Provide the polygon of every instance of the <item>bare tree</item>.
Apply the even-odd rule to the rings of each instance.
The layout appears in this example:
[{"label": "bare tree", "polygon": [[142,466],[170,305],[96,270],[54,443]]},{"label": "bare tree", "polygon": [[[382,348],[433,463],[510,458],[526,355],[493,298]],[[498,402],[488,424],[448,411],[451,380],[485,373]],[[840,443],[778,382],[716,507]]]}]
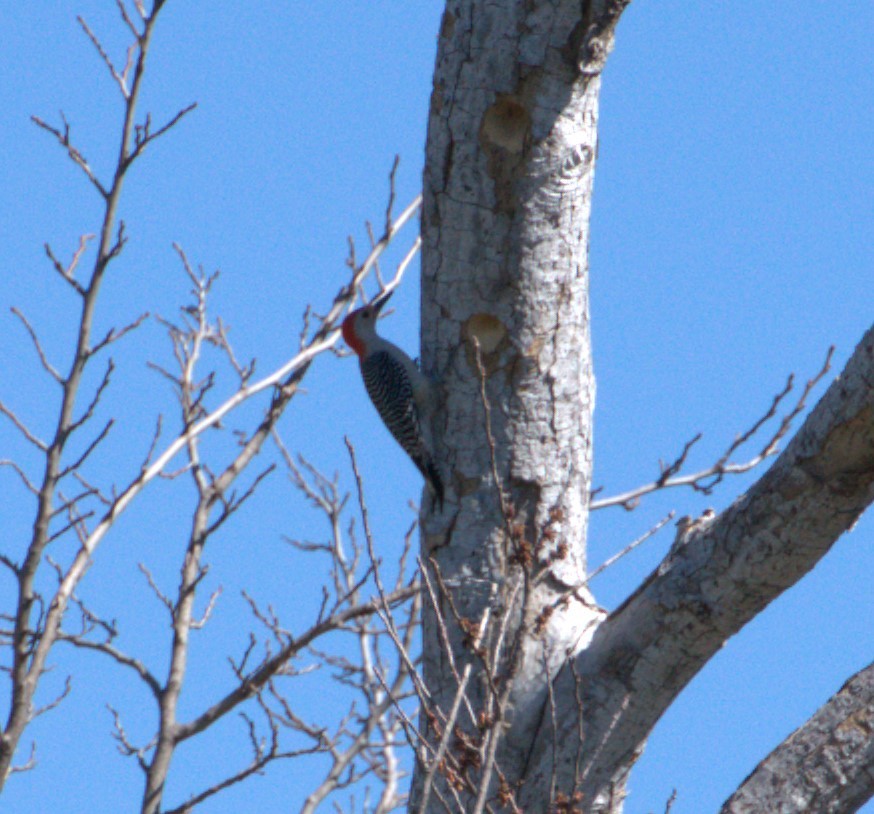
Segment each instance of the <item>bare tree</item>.
[{"label": "bare tree", "polygon": [[[38,701],[57,644],[92,653],[130,676],[154,711],[155,728],[145,739],[132,733],[123,710],[110,709],[115,743],[142,772],[141,812],[181,814],[276,765],[316,755],[319,770],[300,809],[308,813],[368,784],[369,811],[621,812],[629,775],[656,721],[725,640],[813,567],[874,499],[874,328],[865,335],[852,358],[786,447],[779,450],[832,360],[799,389],[790,381],[710,467],[686,472],[695,437],[650,482],[607,497],[591,488],[593,386],[588,329],[588,239],[601,75],[627,2],[448,2],[441,27],[430,117],[423,196],[395,215],[394,168],[384,222],[361,261],[351,243],[346,281],[325,307],[305,311],[295,353],[266,375],[238,356],[210,301],[217,280],[175,246],[175,261],[192,292],[175,317],[155,317],[169,341],[169,361],[156,356],[151,367],[173,394],[171,412],[154,416],[152,439],[112,482],[95,467],[124,409],[113,380],[118,343],[151,322],[147,315],[119,316],[107,333],[94,329],[103,281],[125,255],[122,183],[151,143],[184,125],[193,103],[157,123],[137,110],[153,33],[167,0],[116,1],[129,44],[119,59],[85,19],[79,21],[124,102],[117,156],[108,176],[93,169],[67,120],[33,119],[60,146],[102,204],[101,221],[65,252],[46,247],[49,269],[77,300],[75,340],[63,365],[51,356],[38,322],[16,311],[43,375],[59,387],[54,423],[45,439],[5,392],[0,411],[31,451],[25,457],[1,456],[33,507],[32,537],[0,550],[15,596],[0,609],[0,642],[10,698],[0,742],[0,790],[11,775],[35,768],[35,752],[26,745],[29,724],[65,701],[73,676],[55,697]],[[418,524],[411,521],[399,568],[378,558],[353,446],[348,444],[356,500],[317,466],[289,451],[278,426],[316,358],[337,351],[337,324],[372,271],[381,290],[398,285],[422,245],[423,367],[439,383],[442,399],[435,421],[438,457],[449,490],[444,511],[426,503],[418,559],[410,552]],[[239,652],[231,653],[222,693],[185,708],[180,699],[191,674],[192,638],[214,618],[222,592],[208,587],[208,552],[277,471],[323,516],[326,531],[319,541],[290,539],[297,557],[327,562],[328,579],[305,624],[290,625],[254,593],[245,593],[252,628]],[[809,722],[773,751],[725,804],[724,811],[853,811],[872,795],[870,666],[852,678]],[[119,517],[161,483],[188,496],[173,590],[143,561],[141,575],[168,624],[163,667],[127,644],[121,624],[83,599],[89,569],[117,530]],[[619,506],[631,510],[650,493],[678,487],[708,493],[731,475],[751,470],[772,457],[774,466],[726,511],[679,520],[675,542],[660,566],[611,613],[598,606],[589,590],[586,540],[589,511]],[[239,714],[238,765],[216,778],[187,777],[187,798],[168,801],[166,789],[178,749]],[[345,709],[305,711],[296,706],[294,687],[311,669],[327,672],[350,693]],[[422,237],[406,239],[390,281],[382,280],[378,261],[422,207]],[[630,551],[673,519],[671,514],[618,555]],[[416,761],[409,800],[404,752]]]},{"label": "bare tree", "polygon": [[[63,113],[57,125],[34,115],[33,123],[55,139],[97,195],[103,210],[95,231],[82,235],[68,263],[46,243],[49,268],[78,299],[78,323],[66,365],[53,361],[37,325],[15,308],[43,372],[60,391],[51,435],[44,441],[14,404],[0,401],[0,413],[32,449],[22,460],[4,456],[0,464],[16,475],[33,508],[33,535],[26,543],[5,542],[0,559],[15,588],[0,611],[3,670],[8,676],[9,703],[0,741],[0,791],[11,775],[35,768],[35,741],[27,758],[13,762],[33,720],[63,703],[75,678],[68,676],[59,695],[39,706],[37,697],[57,644],[66,644],[108,660],[132,677],[152,704],[157,722],[152,736],[141,741],[128,730],[123,712],[110,707],[117,750],[137,764],[143,777],[142,812],[183,812],[284,760],[319,754],[324,776],[315,775],[302,811],[314,811],[327,797],[366,781],[379,789],[370,809],[384,813],[404,802],[403,768],[396,754],[413,708],[407,701],[415,666],[405,653],[412,651],[422,591],[402,559],[387,584],[374,553],[361,484],[359,505],[366,525],[360,537],[338,482],[285,450],[277,425],[316,357],[337,350],[338,322],[389,245],[419,211],[419,198],[395,215],[393,168],[382,235],[370,228],[371,248],[360,262],[351,243],[347,279],[321,315],[305,310],[296,352],[273,371],[257,376],[255,361],[240,361],[231,345],[225,324],[211,313],[209,297],[218,277],[194,266],[178,244],[174,252],[190,287],[190,299],[175,318],[154,317],[170,341],[170,364],[155,360],[149,364],[175,395],[175,416],[155,415],[150,443],[125,458],[121,483],[102,481],[106,469],[92,466],[103,452],[127,397],[112,386],[116,362],[108,353],[148,321],[145,313],[98,334],[95,325],[102,284],[122,256],[127,239],[122,190],[130,170],[154,141],[171,133],[197,105],[188,105],[158,125],[137,110],[154,32],[166,1],[115,3],[130,41],[119,61],[84,17],[78,20],[124,102],[118,150],[112,172],[104,179],[89,161]],[[231,655],[223,693],[184,717],[179,704],[188,677],[192,637],[210,621],[222,589],[206,590],[208,546],[280,465],[293,485],[327,520],[328,538],[321,542],[292,541],[302,558],[327,558],[330,578],[303,628],[286,627],[273,609],[246,593],[253,628],[241,653]],[[88,571],[125,511],[159,482],[193,488],[176,589],[167,591],[145,562],[140,564],[142,576],[169,623],[165,670],[155,669],[148,658],[121,645],[125,637],[117,622],[81,599]],[[237,713],[242,721],[238,751],[251,751],[237,768],[214,780],[191,779],[189,797],[175,805],[165,802],[166,784],[177,748]],[[350,704],[340,714],[308,716],[292,703],[294,681],[313,669],[322,669],[346,688]],[[397,286],[419,248],[414,236],[384,288]],[[233,438],[219,449],[203,439],[218,432]],[[415,522],[405,538],[409,551]],[[258,406],[238,419],[243,407]]]},{"label": "bare tree", "polygon": [[[675,543],[661,565],[609,615],[595,604],[587,588],[586,535],[589,509],[617,505],[631,507],[646,493],[681,484],[699,489],[773,455],[816,380],[811,382],[749,461],[732,462],[735,446],[703,473],[681,474],[689,446],[652,483],[590,504],[593,382],[589,340],[587,252],[601,75],[627,2],[490,3],[448,2],[441,27],[429,125],[423,211],[423,357],[426,370],[442,383],[445,401],[438,423],[451,495],[446,512],[425,518],[422,545],[442,588],[424,614],[424,674],[431,705],[422,716],[425,741],[413,790],[413,811],[622,811],[628,776],[658,718],[725,640],[812,568],[874,499],[874,328],[865,335],[847,365],[768,472],[725,512],[682,521]],[[814,721],[804,728],[805,748],[780,748],[757,774],[782,766],[782,785],[748,782],[734,810],[804,811],[811,796],[797,791],[822,782],[806,772],[802,754],[825,748],[831,729]],[[832,749],[828,811],[851,811],[871,795],[870,729],[854,728],[865,749]],[[739,441],[747,441],[781,406],[785,393]]]}]

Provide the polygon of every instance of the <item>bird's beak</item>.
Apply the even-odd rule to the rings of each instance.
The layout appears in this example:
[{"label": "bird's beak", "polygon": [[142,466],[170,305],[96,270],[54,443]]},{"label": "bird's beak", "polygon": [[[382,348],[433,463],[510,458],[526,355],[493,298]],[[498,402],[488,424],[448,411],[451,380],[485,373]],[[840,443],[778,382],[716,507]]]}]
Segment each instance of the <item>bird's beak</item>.
[{"label": "bird's beak", "polygon": [[377,314],[378,314],[394,293],[393,289],[381,294],[371,302],[371,307],[373,307]]}]

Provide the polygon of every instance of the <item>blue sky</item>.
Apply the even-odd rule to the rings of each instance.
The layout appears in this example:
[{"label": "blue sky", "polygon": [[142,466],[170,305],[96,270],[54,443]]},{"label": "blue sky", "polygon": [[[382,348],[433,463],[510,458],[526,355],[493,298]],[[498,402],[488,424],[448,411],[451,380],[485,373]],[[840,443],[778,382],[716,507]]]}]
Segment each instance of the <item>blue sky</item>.
[{"label": "blue sky", "polygon": [[[829,345],[836,345],[834,376],[872,319],[874,188],[871,135],[874,130],[874,8],[860,2],[838,14],[824,2],[705,4],[636,0],[623,18],[604,80],[591,247],[592,326],[597,380],[595,480],[609,495],[647,481],[699,430],[705,434],[689,465],[703,468],[762,413],[793,370],[801,382],[819,370]],[[128,180],[123,207],[131,242],[107,281],[99,317],[103,327],[146,311],[172,316],[189,289],[170,246],[176,240],[205,270],[222,269],[211,306],[225,320],[240,358],[258,357],[262,373],[281,363],[294,349],[304,306],[325,307],[345,278],[346,237],[366,246],[365,220],[382,223],[389,167],[399,153],[398,201],[402,206],[418,192],[440,2],[319,4],[195,4],[169,0],[157,30],[142,106],[159,122],[194,100],[200,107],[137,165]],[[81,12],[115,55],[123,54],[124,32],[113,3],[6,4],[0,13],[0,236],[4,247],[0,280],[0,396],[46,432],[53,387],[35,375],[36,361],[9,307],[20,306],[40,331],[48,352],[65,367],[75,302],[47,266],[42,247],[48,240],[61,258],[71,255],[80,234],[97,229],[98,201],[55,144],[28,121],[33,113],[54,123],[63,109],[82,152],[104,174],[113,160],[121,107],[114,86],[74,19]],[[727,644],[661,720],[631,780],[628,814],[658,812],[676,787],[675,814],[713,811],[764,755],[872,658],[874,520],[868,516],[800,583]],[[12,779],[4,795],[8,810],[30,814],[67,799],[69,810],[127,810],[140,793],[138,771],[113,750],[106,700],[125,714],[135,735],[149,733],[146,695],[108,664],[59,649],[46,691],[74,672],[73,696],[34,726],[40,764],[36,772]],[[197,641],[185,709],[191,711],[228,685],[224,657],[245,642],[242,586],[274,603],[289,624],[304,625],[318,604],[319,569],[286,548],[281,535],[317,538],[321,521],[279,476],[228,527],[210,550],[210,588],[225,587],[213,624]],[[387,559],[412,517],[405,504],[419,496],[419,476],[376,422],[351,359],[320,359],[281,427],[287,444],[352,487],[343,435],[354,441],[369,488],[374,528]],[[166,657],[167,624],[135,568],[143,561],[169,591],[176,585],[189,493],[158,483],[107,538],[80,593],[123,627],[123,643],[159,668]],[[172,394],[145,362],[170,360],[161,326],[151,321],[116,353],[119,427],[95,471],[120,480],[138,464],[158,411],[172,412]],[[680,515],[725,506],[752,481],[738,477],[709,498],[678,492],[656,496],[633,513],[606,509],[593,517],[589,559],[595,567],[674,508]],[[309,788],[313,770],[287,764],[202,808],[207,812],[294,810]],[[599,602],[614,607],[663,556],[672,538],[672,526],[593,583]],[[179,753],[166,803],[176,805],[223,761],[223,732]],[[414,353],[418,336],[418,283],[413,269],[396,299],[384,332]],[[29,518],[12,474],[0,469],[5,546],[26,538]],[[316,709],[332,691],[314,680],[299,688],[301,705]],[[8,424],[0,424],[0,456],[27,455]],[[221,455],[222,441],[209,439],[208,451]],[[0,575],[4,605],[12,584]]]}]

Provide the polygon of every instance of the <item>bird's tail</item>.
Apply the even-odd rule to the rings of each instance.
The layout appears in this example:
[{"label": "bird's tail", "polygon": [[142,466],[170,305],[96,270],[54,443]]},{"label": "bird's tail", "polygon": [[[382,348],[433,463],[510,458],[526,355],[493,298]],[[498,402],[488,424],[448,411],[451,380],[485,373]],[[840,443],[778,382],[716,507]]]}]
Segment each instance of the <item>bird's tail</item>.
[{"label": "bird's tail", "polygon": [[420,470],[425,478],[429,488],[436,500],[440,510],[442,513],[444,502],[444,487],[438,471],[432,460],[429,458],[422,461],[417,461]]}]

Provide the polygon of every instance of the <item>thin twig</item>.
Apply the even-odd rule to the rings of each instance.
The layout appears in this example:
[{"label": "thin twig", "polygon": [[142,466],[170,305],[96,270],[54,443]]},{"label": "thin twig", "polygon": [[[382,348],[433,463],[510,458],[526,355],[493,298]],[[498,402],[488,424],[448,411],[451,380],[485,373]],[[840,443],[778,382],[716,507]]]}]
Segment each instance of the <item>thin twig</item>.
[{"label": "thin twig", "polygon": [[[18,417],[15,412],[10,409],[0,400],[0,412],[7,416],[24,437],[41,451],[46,452],[49,446],[33,433],[29,429]],[[30,483],[25,478],[25,483]]]},{"label": "thin twig", "polygon": [[85,234],[80,236],[80,241],[79,246],[75,252],[69,265],[65,268],[54,254],[49,244],[45,242],[44,247],[46,254],[51,261],[54,268],[57,272],[80,296],[84,296],[85,290],[82,286],[75,278],[75,271],[85,251],[90,240],[94,239],[95,234]]},{"label": "thin twig", "polygon": [[48,360],[47,356],[44,351],[35,330],[27,319],[19,309],[12,307],[10,311],[21,321],[29,335],[43,367],[57,383],[63,384],[63,378],[52,364]]},{"label": "thin twig", "polygon": [[28,772],[37,766],[36,753],[36,743],[34,740],[31,744],[31,748],[29,756],[25,763],[11,766],[10,767],[8,772],[10,776],[14,774]]},{"label": "thin twig", "polygon": [[630,543],[620,551],[610,557],[588,575],[584,583],[576,589],[578,589],[586,585],[597,576],[609,568],[655,534],[669,522],[675,516],[676,512],[672,510],[664,517],[642,535]]},{"label": "thin twig", "polygon": [[135,146],[128,159],[128,164],[140,155],[149,143],[153,142],[175,126],[189,113],[196,109],[198,105],[194,102],[181,109],[165,124],[152,133],[150,119],[148,116],[144,125],[138,126],[136,135]]},{"label": "thin twig", "polygon": [[61,116],[64,126],[64,132],[50,125],[37,116],[31,116],[31,120],[39,127],[55,136],[59,143],[66,149],[69,156],[78,167],[84,172],[86,176],[98,191],[103,199],[108,199],[110,194],[97,177],[80,151],[74,147],[70,140],[70,127],[62,113]]},{"label": "thin twig", "polygon": [[111,60],[97,37],[93,32],[86,22],[81,16],[77,16],[77,20],[87,36],[94,46],[111,75],[118,85],[124,98],[129,100],[130,94],[125,77],[119,74]]},{"label": "thin twig", "polygon": [[735,464],[729,463],[731,456],[757,433],[765,423],[776,415],[779,406],[793,388],[794,377],[790,375],[784,388],[774,396],[768,409],[749,429],[737,436],[718,460],[708,468],[692,474],[681,476],[677,474],[683,466],[692,447],[701,437],[700,433],[685,445],[683,451],[670,465],[663,467],[659,477],[652,482],[615,496],[590,501],[589,507],[591,511],[614,506],[621,506],[629,511],[635,509],[643,496],[659,490],[686,486],[704,494],[709,494],[726,476],[746,473],[777,453],[780,441],[786,436],[794,420],[805,408],[807,398],[815,386],[830,370],[834,349],[834,345],[828,350],[825,362],[817,374],[807,382],[795,405],[781,420],[775,431],[768,438],[757,455],[744,462]]}]

